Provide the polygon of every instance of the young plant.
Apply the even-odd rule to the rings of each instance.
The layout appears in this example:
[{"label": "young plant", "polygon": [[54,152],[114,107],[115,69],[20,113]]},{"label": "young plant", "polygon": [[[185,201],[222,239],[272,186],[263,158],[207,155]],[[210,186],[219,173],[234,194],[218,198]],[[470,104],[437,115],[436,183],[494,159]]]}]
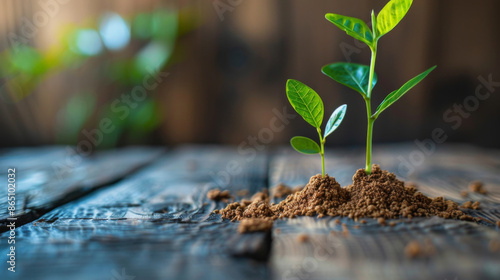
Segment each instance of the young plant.
[{"label": "young plant", "polygon": [[300,115],[311,125],[318,131],[320,145],[310,138],[299,136],[293,137],[290,142],[293,148],[299,152],[306,154],[321,154],[322,170],[322,176],[325,177],[324,146],[327,135],[328,136],[340,125],[345,115],[347,106],[343,105],[337,108],[332,114],[326,125],[324,134],[322,135],[321,127],[324,115],[324,107],[323,102],[318,94],[312,89],[306,85],[296,80],[291,79],[287,81],[286,88],[286,93],[289,101],[296,112]]},{"label": "young plant", "polygon": [[365,101],[366,105],[368,123],[367,130],[366,155],[366,173],[371,175],[372,135],[374,122],[378,118],[380,114],[426,77],[437,66],[434,66],[410,80],[400,88],[388,94],[372,115],[371,101],[372,91],[377,81],[377,77],[374,71],[377,53],[377,44],[379,39],[390,31],[399,23],[409,10],[413,0],[390,0],[375,18],[373,9],[371,14],[372,28],[370,29],[365,22],[360,19],[330,13],[326,14],[326,19],[331,22],[349,35],[369,46],[371,53],[371,62],[369,66],[351,63],[335,63],[327,65],[322,68],[322,72],[334,80],[360,93]]}]

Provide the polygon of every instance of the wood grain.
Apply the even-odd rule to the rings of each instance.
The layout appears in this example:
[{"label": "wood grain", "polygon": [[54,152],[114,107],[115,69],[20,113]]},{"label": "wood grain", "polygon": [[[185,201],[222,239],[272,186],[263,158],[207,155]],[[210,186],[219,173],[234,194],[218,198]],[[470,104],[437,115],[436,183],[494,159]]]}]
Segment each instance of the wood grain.
[{"label": "wood grain", "polygon": [[[161,148],[133,147],[110,151],[105,151],[86,157],[73,154],[71,148],[57,147],[48,148],[25,148],[3,153],[0,157],[0,175],[7,179],[7,168],[16,168],[16,207],[15,216],[18,226],[37,219],[43,214],[57,207],[89,193],[99,188],[117,181],[153,160],[165,151]],[[6,231],[7,219],[9,215],[7,200],[0,200],[0,232]],[[3,197],[7,197],[7,188],[2,188],[0,193]]]},{"label": "wood grain", "polygon": [[[269,278],[270,269],[264,263],[254,260],[265,260],[269,255],[270,233],[237,234],[237,224],[221,220],[220,215],[210,214],[214,209],[224,207],[226,203],[207,200],[207,191],[214,188],[229,189],[233,194],[240,190],[248,190],[247,199],[254,192],[266,187],[267,177],[267,157],[264,153],[251,158],[239,155],[236,147],[198,146],[176,148],[135,174],[107,188],[101,189],[85,197],[51,211],[38,220],[19,228],[17,234],[18,254],[24,256],[18,261],[19,270],[15,279],[76,279],[89,279],[89,274],[94,279],[110,279],[115,271],[121,272],[123,267],[127,273],[141,279],[217,279],[227,277],[238,279]],[[235,165],[241,167],[227,177],[225,171],[232,170]],[[0,244],[0,253],[7,253],[5,244]]]},{"label": "wood grain", "polygon": [[[500,274],[500,252],[491,251],[491,240],[500,242],[500,231],[492,222],[500,220],[499,179],[500,159],[498,151],[451,145],[439,147],[435,152],[424,157],[420,164],[414,164],[410,173],[401,168],[401,160],[410,159],[417,149],[413,144],[375,146],[373,159],[385,169],[392,170],[401,178],[415,182],[422,193],[431,196],[443,196],[461,203],[467,200],[481,201],[481,210],[467,210],[472,216],[484,218],[479,223],[431,218],[397,219],[395,227],[383,226],[373,219],[366,219],[366,224],[357,223],[347,218],[330,218],[305,217],[276,221],[272,233],[256,233],[241,235],[236,233],[237,224],[222,220],[210,212],[225,206],[227,202],[207,200],[206,193],[213,188],[229,189],[236,199],[247,198],[259,190],[282,183],[293,186],[307,184],[309,177],[321,171],[319,157],[299,155],[289,148],[279,149],[270,156],[262,152],[253,158],[238,154],[236,147],[209,146],[182,146],[168,152],[144,168],[105,188],[100,188],[80,198],[54,209],[35,221],[18,228],[16,234],[17,274],[7,274],[6,263],[1,266],[0,279],[165,279],[426,279],[497,279]],[[327,150],[327,172],[334,177],[344,186],[350,184],[355,170],[364,165],[364,154],[358,149]],[[433,250],[428,255],[410,259],[405,256],[405,246],[412,241],[418,241],[424,247],[431,243]],[[459,195],[474,180],[482,180],[488,192],[487,196],[474,193],[465,198]],[[34,159],[25,170],[45,170]],[[6,256],[8,250],[7,242],[1,242],[0,255]],[[51,158],[56,158],[58,151],[46,151]],[[121,164],[119,156],[115,156],[114,165]],[[235,195],[241,190],[247,190],[247,195]],[[1,234],[1,240],[5,240],[8,232]],[[36,157],[44,158],[43,153],[35,153]],[[344,234],[343,222],[349,233]],[[305,242],[300,241],[303,235],[307,236]],[[131,154],[123,153],[122,160]]]}]

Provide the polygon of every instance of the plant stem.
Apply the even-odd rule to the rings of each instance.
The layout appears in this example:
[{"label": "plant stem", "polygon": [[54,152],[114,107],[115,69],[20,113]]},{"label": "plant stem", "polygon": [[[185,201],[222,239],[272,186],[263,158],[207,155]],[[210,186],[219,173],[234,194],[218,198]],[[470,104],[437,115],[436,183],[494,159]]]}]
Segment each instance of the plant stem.
[{"label": "plant stem", "polygon": [[318,128],[317,129],[319,135],[320,143],[320,153],[322,161],[322,177],[325,177],[325,167],[324,152],[324,148],[325,140],[321,135],[321,130],[322,129]]},{"label": "plant stem", "polygon": [[[371,167],[372,147],[372,139],[373,125],[375,120],[371,118],[368,119],[367,134],[366,159],[366,163],[365,170],[366,174],[370,175],[371,173]],[[368,101],[367,106],[369,106],[369,102]]]},{"label": "plant stem", "polygon": [[371,100],[372,86],[374,75],[377,47],[377,43],[376,40],[374,44],[371,48],[371,59],[369,77],[367,93],[365,100],[367,111],[367,132],[366,155],[366,163],[365,170],[366,174],[371,175],[371,168],[372,146],[372,139],[373,125],[375,120],[372,116],[371,109]]}]

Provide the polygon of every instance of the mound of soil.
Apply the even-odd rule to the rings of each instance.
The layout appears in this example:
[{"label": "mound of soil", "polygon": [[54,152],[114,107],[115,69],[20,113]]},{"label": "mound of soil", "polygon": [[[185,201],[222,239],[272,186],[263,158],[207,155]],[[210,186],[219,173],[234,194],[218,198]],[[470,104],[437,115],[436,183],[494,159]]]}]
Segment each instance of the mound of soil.
[{"label": "mound of soil", "polygon": [[363,169],[358,170],[353,178],[353,184],[345,188],[351,197],[348,203],[342,205],[343,215],[352,218],[368,217],[377,218],[385,218],[389,219],[403,217],[407,218],[437,216],[445,218],[467,218],[467,215],[458,209],[458,204],[450,200],[446,200],[442,197],[430,198],[417,191],[414,186],[405,186],[404,182],[397,179],[395,174],[380,169],[379,165],[373,165],[372,171],[372,175],[367,175]]},{"label": "mound of soil", "polygon": [[381,220],[398,218],[403,217],[407,218],[436,216],[455,219],[472,220],[470,216],[458,209],[458,204],[442,197],[430,198],[417,191],[414,186],[405,186],[404,182],[397,179],[393,173],[383,170],[377,165],[373,165],[372,174],[367,175],[364,169],[359,169],[353,177],[353,184],[345,188],[341,188],[334,178],[327,175],[323,177],[319,174],[312,177],[309,182],[301,191],[291,194],[278,204],[269,204],[269,195],[264,192],[255,194],[250,201],[246,200],[229,204],[226,208],[215,212],[222,214],[223,218],[234,221],[246,218],[263,218],[267,220],[274,220],[278,218],[293,218],[297,216],[338,216],[349,217],[356,220],[363,217],[377,218]]},{"label": "mound of soil", "polygon": [[327,176],[323,177],[319,174],[310,178],[310,182],[300,191],[288,196],[278,204],[271,207],[272,210],[278,218],[292,218],[296,216],[312,216],[316,214],[323,215],[338,216],[337,209],[338,209],[349,200],[349,193],[339,185],[333,177]]}]

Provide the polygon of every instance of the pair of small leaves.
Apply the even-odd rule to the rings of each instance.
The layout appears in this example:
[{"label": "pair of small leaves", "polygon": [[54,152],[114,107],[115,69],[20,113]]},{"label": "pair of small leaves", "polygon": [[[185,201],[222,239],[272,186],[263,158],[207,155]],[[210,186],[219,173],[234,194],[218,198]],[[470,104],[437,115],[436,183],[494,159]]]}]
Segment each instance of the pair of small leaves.
[{"label": "pair of small leaves", "polygon": [[[324,115],[324,105],[319,95],[311,88],[297,80],[291,79],[287,81],[286,88],[286,93],[290,103],[297,113],[303,117],[305,121],[306,121],[314,127],[320,130]],[[292,146],[298,151],[307,154],[312,154],[319,153],[320,151],[319,145],[314,141],[306,137],[294,137],[291,141]],[[323,138],[325,138],[333,132],[341,123],[346,113],[346,105],[342,105],[334,111],[327,123]]]},{"label": "pair of small leaves", "polygon": [[[319,145],[313,140],[309,138],[301,136],[296,136],[291,139],[291,144],[294,149],[299,152],[306,154],[316,154],[321,152]],[[344,104],[337,108],[332,114],[329,120],[326,125],[323,140],[332,133],[332,132],[336,130],[343,120],[345,116],[347,105]]]},{"label": "pair of small leaves", "polygon": [[363,20],[356,18],[330,13],[326,14],[325,18],[354,38],[363,42],[373,48],[379,38],[391,31],[402,19],[406,14],[411,6],[413,0],[392,0],[380,11],[375,20],[373,11],[372,13],[372,21],[374,34]]}]

